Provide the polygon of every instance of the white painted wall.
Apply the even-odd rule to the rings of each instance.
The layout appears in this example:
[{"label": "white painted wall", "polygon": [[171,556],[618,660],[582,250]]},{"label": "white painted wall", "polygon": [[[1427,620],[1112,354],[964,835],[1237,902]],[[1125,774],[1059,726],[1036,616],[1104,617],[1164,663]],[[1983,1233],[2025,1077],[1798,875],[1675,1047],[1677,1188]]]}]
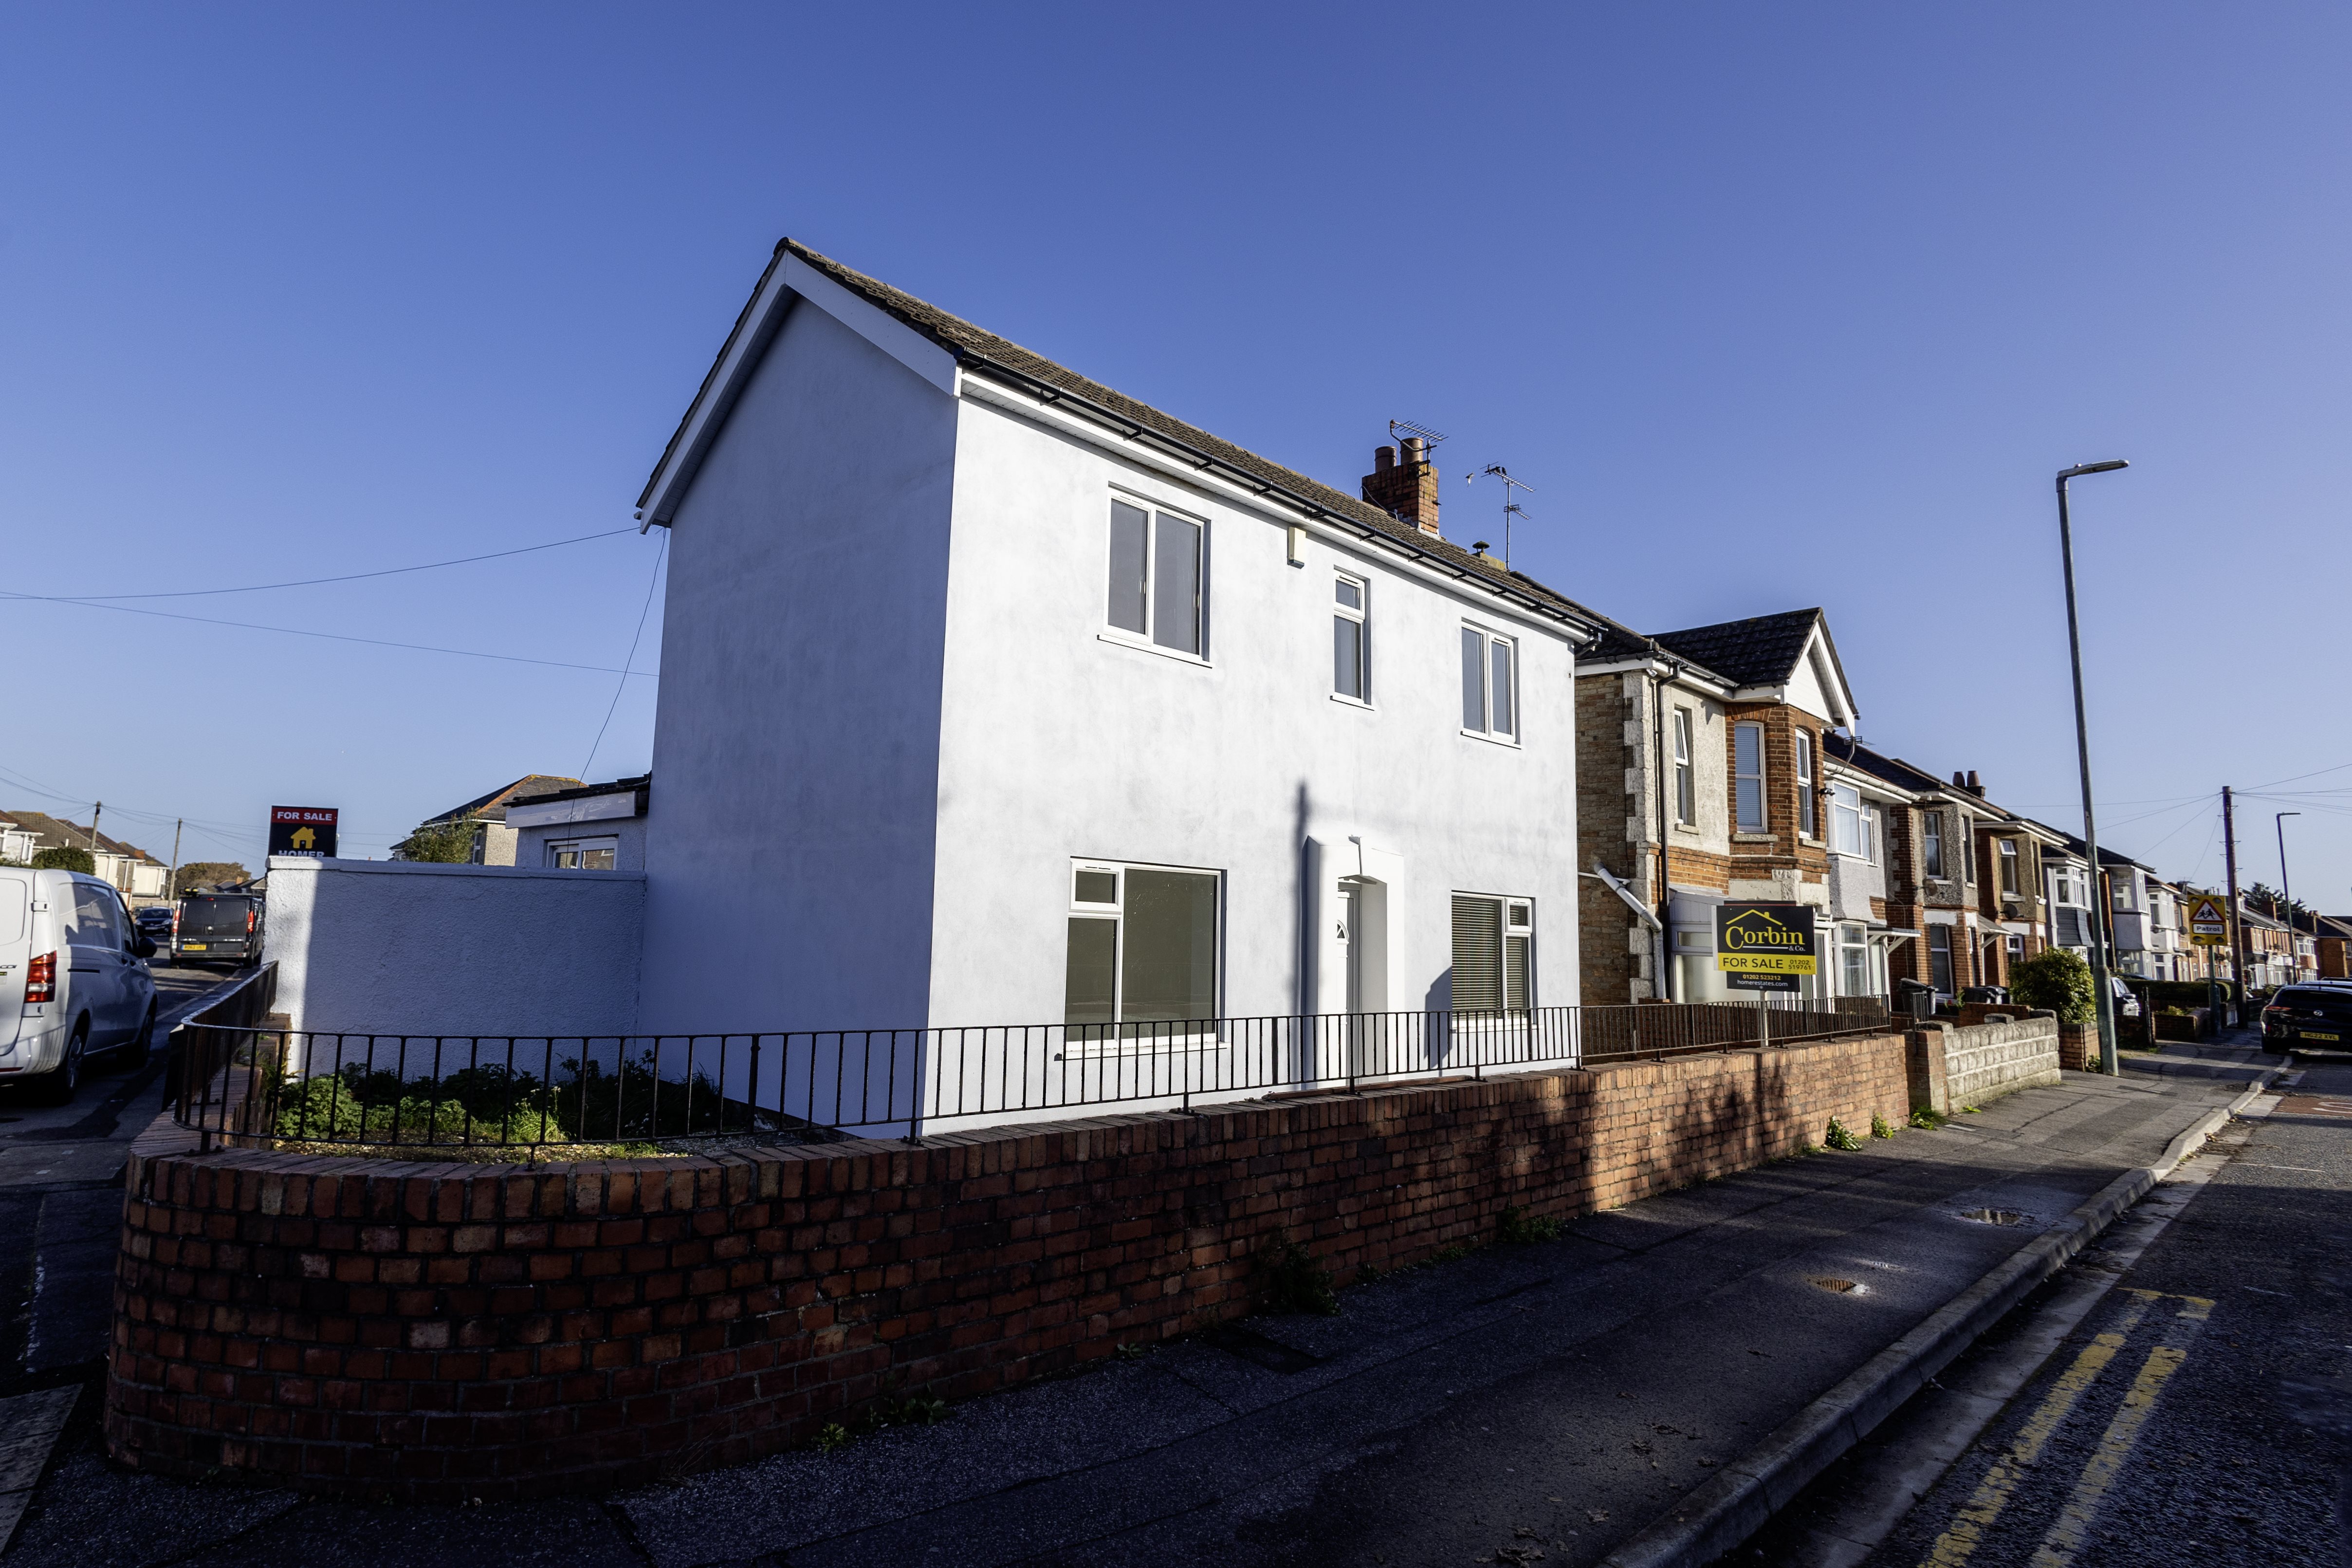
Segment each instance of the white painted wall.
[{"label": "white painted wall", "polygon": [[957,413],[954,398],[806,300],[795,303],[674,516],[654,758],[661,801],[647,827],[648,900],[640,1023],[656,1032],[921,1025],[927,1020],[941,658]]},{"label": "white painted wall", "polygon": [[[1062,1018],[1072,858],[1150,862],[1224,873],[1223,1013],[1239,1016],[1339,1008],[1337,944],[1324,941],[1338,873],[1381,876],[1386,894],[1389,1008],[1447,1006],[1454,891],[1530,896],[1537,904],[1538,1003],[1576,1001],[1572,649],[1562,626],[1508,616],[1489,595],[1445,590],[1412,577],[1388,552],[1309,537],[1303,567],[1287,564],[1287,531],[1271,517],[970,397],[961,405],[943,689],[929,1018],[937,1024],[1056,1023]],[[1205,666],[1104,639],[1108,510],[1114,486],[1207,521],[1209,647]],[[1504,746],[1462,735],[1458,629],[1465,616],[1519,637],[1523,744]],[[1369,579],[1373,707],[1331,700],[1334,573],[1340,567]]]},{"label": "white painted wall", "polygon": [[264,958],[278,963],[278,1005],[300,1029],[413,1034],[563,1035],[616,1033],[633,1027],[646,881],[636,874],[274,856],[270,860]]}]

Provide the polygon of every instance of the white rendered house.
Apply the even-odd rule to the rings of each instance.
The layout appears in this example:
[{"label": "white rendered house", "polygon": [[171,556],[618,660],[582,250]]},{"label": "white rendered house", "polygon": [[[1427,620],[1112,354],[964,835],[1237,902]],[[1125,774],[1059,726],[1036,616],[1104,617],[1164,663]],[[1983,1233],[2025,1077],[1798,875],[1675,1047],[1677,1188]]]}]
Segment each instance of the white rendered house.
[{"label": "white rendered house", "polygon": [[636,1028],[646,1033],[1081,1024],[1460,1008],[1512,1011],[1576,1002],[1574,660],[1601,623],[1593,614],[1436,533],[1433,474],[1412,448],[1393,472],[1417,478],[1428,505],[1402,518],[1197,430],[788,241],[782,243],[641,497],[640,518],[672,531],[654,769],[662,787],[644,826],[647,901]]}]

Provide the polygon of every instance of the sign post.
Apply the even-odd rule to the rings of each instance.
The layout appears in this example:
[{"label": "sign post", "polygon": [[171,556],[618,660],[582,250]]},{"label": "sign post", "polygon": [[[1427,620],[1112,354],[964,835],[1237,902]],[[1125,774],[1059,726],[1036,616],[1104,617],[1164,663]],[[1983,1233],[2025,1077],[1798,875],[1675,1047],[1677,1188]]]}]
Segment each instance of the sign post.
[{"label": "sign post", "polygon": [[271,856],[293,856],[326,858],[336,857],[339,808],[272,806],[267,853]]},{"label": "sign post", "polygon": [[1717,908],[1717,968],[1726,975],[1727,988],[1759,992],[1759,1040],[1769,1047],[1769,994],[1794,994],[1801,989],[1801,978],[1819,974],[1817,937],[1811,906],[1793,903],[1726,903]]}]

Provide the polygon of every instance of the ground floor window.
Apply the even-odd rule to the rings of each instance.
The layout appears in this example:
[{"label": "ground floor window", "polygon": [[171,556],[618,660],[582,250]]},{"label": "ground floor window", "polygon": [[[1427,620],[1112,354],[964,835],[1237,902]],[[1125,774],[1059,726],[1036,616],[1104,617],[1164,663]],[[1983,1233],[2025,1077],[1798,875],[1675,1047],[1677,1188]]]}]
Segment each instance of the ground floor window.
[{"label": "ground floor window", "polygon": [[1187,1020],[1209,1020],[1217,1016],[1218,931],[1220,878],[1217,872],[1085,861],[1072,867],[1066,974],[1066,1024],[1119,1026],[1127,1037],[1157,1032],[1142,1026]]},{"label": "ground floor window", "polygon": [[1533,1005],[1532,957],[1533,917],[1530,899],[1456,893],[1453,900],[1452,1003],[1456,1013],[1526,1012]]},{"label": "ground floor window", "polygon": [[1955,993],[1951,935],[1951,928],[1944,925],[1931,925],[1927,929],[1931,971],[1931,983],[1937,992],[1948,995]]},{"label": "ground floor window", "polygon": [[1840,967],[1840,995],[1861,996],[1874,994],[1870,973],[1870,958],[1867,928],[1859,924],[1844,924],[1838,927],[1838,949]]},{"label": "ground floor window", "polygon": [[546,846],[545,865],[551,868],[569,868],[611,870],[616,868],[617,837],[604,837],[549,842]]}]

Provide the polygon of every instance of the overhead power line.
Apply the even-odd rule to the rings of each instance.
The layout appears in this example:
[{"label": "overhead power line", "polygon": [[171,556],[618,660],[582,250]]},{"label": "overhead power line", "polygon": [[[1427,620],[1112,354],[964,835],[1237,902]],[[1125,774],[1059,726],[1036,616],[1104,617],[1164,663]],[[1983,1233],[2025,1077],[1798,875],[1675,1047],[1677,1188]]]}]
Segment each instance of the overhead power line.
[{"label": "overhead power line", "polygon": [[632,526],[572,538],[451,560],[320,578],[233,587],[142,593],[61,595],[17,595],[54,602],[93,604],[121,600],[215,595],[332,584],[421,572],[534,552],[636,531]]}]

